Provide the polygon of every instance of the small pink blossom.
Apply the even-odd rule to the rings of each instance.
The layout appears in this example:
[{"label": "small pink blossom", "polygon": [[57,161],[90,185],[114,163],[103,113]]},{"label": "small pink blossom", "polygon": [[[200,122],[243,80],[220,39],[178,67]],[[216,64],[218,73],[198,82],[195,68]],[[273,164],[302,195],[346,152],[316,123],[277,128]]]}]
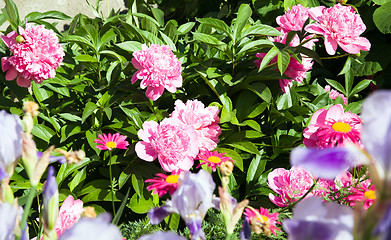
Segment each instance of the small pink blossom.
[{"label": "small pink blossom", "polygon": [[143,45],[141,51],[137,51],[133,53],[132,65],[139,70],[132,76],[131,81],[133,85],[138,79],[142,79],[140,85],[141,89],[147,88],[146,92],[146,96],[150,99],[154,101],[160,97],[165,89],[172,93],[175,93],[177,88],[182,87],[181,64],[176,56],[172,52],[169,46],[165,45],[161,46],[154,44],[149,47]]},{"label": "small pink blossom", "polygon": [[325,148],[344,145],[344,143],[349,142],[360,145],[360,137],[362,126],[362,121],[357,115],[350,112],[345,112],[341,104],[330,106],[329,110],[324,109],[320,109],[314,113],[308,126],[303,132],[304,138],[304,144],[308,147],[312,147]]},{"label": "small pink blossom", "polygon": [[128,144],[129,145],[128,141],[124,140],[126,139],[126,136],[121,135],[118,133],[113,134],[113,136],[110,132],[107,136],[105,133],[98,135],[98,139],[95,139],[94,142],[99,144],[95,147],[101,150],[111,150],[116,148],[121,149],[127,149]]},{"label": "small pink blossom", "polygon": [[138,131],[138,136],[142,141],[138,142],[135,147],[138,157],[146,161],[152,161],[157,158],[163,169],[168,172],[171,172],[175,170],[188,170],[194,165],[194,158],[199,154],[198,136],[194,127],[183,124],[182,122],[175,118],[166,118],[159,124],[153,121],[144,122],[143,129]]},{"label": "small pink blossom", "polygon": [[308,18],[308,8],[304,7],[300,4],[293,6],[289,11],[285,12],[283,16],[278,16],[276,19],[277,24],[282,28],[288,31],[302,31],[302,29],[304,25]]},{"label": "small pink blossom", "polygon": [[376,192],[375,185],[373,185],[371,179],[367,179],[357,184],[356,188],[352,187],[349,189],[351,193],[346,199],[349,203],[350,201],[350,206],[354,206],[358,204],[359,202],[363,203],[363,208],[366,210],[373,204],[376,199]]},{"label": "small pink blossom", "polygon": [[341,97],[344,102],[345,105],[347,105],[347,98],[341,93],[340,93],[337,91],[333,89],[328,85],[326,85],[324,89],[327,92],[329,92],[329,95],[332,100],[334,100],[338,98],[339,97]]},{"label": "small pink blossom", "polygon": [[[307,72],[312,69],[313,62],[312,59],[304,55],[301,55],[302,59],[302,63],[299,63],[294,57],[290,57],[290,61],[287,68],[283,74],[287,76],[291,79],[279,79],[279,83],[281,90],[285,93],[287,93],[292,85],[292,81],[295,81],[301,83],[306,76]],[[289,32],[280,28],[276,28],[280,30],[283,35],[273,38],[272,41],[281,43],[285,44],[287,36]],[[261,63],[263,59],[266,55],[266,53],[256,53],[256,57],[261,58],[258,60],[253,61],[259,69]],[[289,46],[298,46],[300,43],[300,38],[296,35],[289,44]],[[316,40],[311,40],[306,43],[303,46],[307,48],[312,49]],[[278,58],[276,55],[270,62],[269,65],[277,62]],[[312,36],[309,36],[304,39],[305,40],[309,39]]]},{"label": "small pink blossom", "polygon": [[200,160],[200,164],[196,167],[198,168],[202,166],[202,165],[206,165],[212,168],[213,173],[214,172],[216,171],[216,167],[220,167],[220,165],[224,162],[229,161],[233,162],[232,158],[224,156],[226,154],[224,153],[219,153],[216,151],[210,152],[212,151],[205,151],[201,153],[200,153],[197,158]]},{"label": "small pink blossom", "polygon": [[64,231],[68,229],[76,223],[80,218],[84,210],[83,207],[83,203],[80,199],[74,200],[73,196],[69,195],[64,201],[61,206],[59,212],[56,227],[57,236],[60,237]]},{"label": "small pink blossom", "polygon": [[[243,214],[247,217],[250,224],[254,224],[258,226],[262,226],[270,228],[268,229],[264,229],[265,234],[266,233],[270,230],[271,233],[276,236],[276,231],[281,231],[280,229],[276,227],[276,224],[281,224],[278,220],[278,212],[273,213],[269,213],[268,209],[264,208],[261,207],[259,210],[251,208],[246,208]],[[268,224],[263,224],[266,222]]]},{"label": "small pink blossom", "polygon": [[63,60],[64,52],[55,33],[51,30],[45,29],[44,25],[36,26],[26,24],[26,28],[19,27],[19,35],[15,31],[11,32],[6,36],[1,36],[1,38],[5,44],[9,48],[13,55],[9,57],[2,57],[1,62],[3,72],[7,71],[6,78],[9,81],[17,78],[17,84],[22,87],[29,87],[32,81],[40,84],[44,80],[55,77],[55,70],[59,67]]},{"label": "small pink blossom", "polygon": [[144,181],[147,183],[152,183],[147,188],[148,191],[153,191],[154,194],[158,194],[159,196],[160,197],[167,193],[168,191],[171,196],[174,192],[175,192],[178,186],[178,181],[181,170],[177,171],[173,171],[170,175],[166,175],[161,173],[157,173],[156,175],[157,177],[152,178],[154,179],[148,179]]},{"label": "small pink blossom", "polygon": [[200,151],[208,150],[212,150],[216,148],[221,130],[218,124],[220,120],[218,116],[219,110],[216,106],[211,106],[205,107],[203,103],[197,100],[188,100],[185,104],[180,100],[175,100],[175,108],[171,115],[171,118],[175,118],[179,120],[186,125],[194,127],[198,135],[198,142]]},{"label": "small pink blossom", "polygon": [[360,50],[369,51],[371,45],[368,39],[359,36],[365,31],[366,27],[359,14],[358,15],[352,6],[344,6],[340,4],[337,4],[330,8],[322,6],[309,9],[309,17],[316,21],[316,22],[305,27],[306,32],[322,35],[324,36],[324,42],[326,50],[329,55],[335,55],[338,44],[346,53],[356,54],[360,52]]}]

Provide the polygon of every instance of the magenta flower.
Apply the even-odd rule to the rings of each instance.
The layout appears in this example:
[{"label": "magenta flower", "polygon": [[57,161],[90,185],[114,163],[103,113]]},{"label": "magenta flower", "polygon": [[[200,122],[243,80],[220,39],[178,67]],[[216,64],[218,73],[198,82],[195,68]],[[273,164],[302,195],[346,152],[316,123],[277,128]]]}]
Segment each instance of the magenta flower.
[{"label": "magenta flower", "polygon": [[[293,167],[289,170],[287,170],[282,168],[278,168],[269,173],[268,178],[268,185],[273,191],[280,196],[276,196],[270,193],[269,194],[269,199],[275,204],[280,207],[285,207],[298,200],[308,192],[314,183],[314,179],[312,175],[307,171],[301,168]],[[310,192],[309,196],[313,195]]]},{"label": "magenta flower", "polygon": [[344,112],[343,108],[341,104],[330,106],[329,110],[324,109],[320,109],[314,113],[308,126],[303,132],[304,138],[304,144],[308,147],[312,147],[325,148],[343,145],[348,142],[360,145],[360,135],[362,127],[362,121],[357,115],[350,112]]},{"label": "magenta flower", "polygon": [[142,79],[140,86],[143,89],[147,87],[146,96],[150,99],[154,101],[160,97],[165,89],[172,93],[176,93],[176,88],[182,87],[181,64],[176,56],[172,52],[169,46],[164,45],[160,46],[155,44],[148,47],[144,44],[141,51],[137,51],[133,53],[132,65],[139,70],[132,76],[131,81],[133,85],[138,79]]},{"label": "magenta flower", "polygon": [[185,104],[180,100],[175,100],[175,109],[171,114],[171,118],[175,118],[179,120],[186,125],[194,127],[198,135],[198,140],[200,151],[205,150],[212,150],[216,148],[221,130],[218,124],[220,120],[218,116],[219,110],[216,106],[211,106],[205,107],[203,103],[197,100],[188,100]]},{"label": "magenta flower", "polygon": [[166,118],[159,124],[153,121],[146,121],[143,125],[143,129],[138,130],[138,135],[141,141],[136,144],[135,149],[138,157],[146,161],[152,161],[157,158],[158,158],[160,164],[165,171],[170,172],[177,170],[188,170],[194,165],[194,158],[199,154],[198,136],[194,127],[183,124],[182,122],[175,118]]},{"label": "magenta flower", "polygon": [[[301,83],[306,76],[307,72],[312,69],[313,61],[311,60],[313,59],[301,54],[302,58],[302,63],[299,63],[294,57],[290,57],[290,61],[287,68],[283,74],[287,76],[291,79],[280,79],[279,84],[281,89],[284,93],[288,92],[292,85],[292,81],[296,81]],[[276,28],[280,30],[283,35],[270,39],[272,41],[281,43],[285,44],[287,36],[289,32],[283,29]],[[256,57],[261,58],[258,60],[253,61],[259,69],[262,60],[266,55],[266,53],[256,53]],[[289,44],[289,46],[298,46],[300,43],[299,37],[296,35]],[[312,40],[302,45],[307,48],[312,49],[316,40]],[[269,65],[277,62],[278,57],[276,55],[270,62]],[[312,36],[308,36],[304,40],[309,38]]]},{"label": "magenta flower", "polygon": [[200,153],[197,158],[201,161],[197,167],[198,168],[202,166],[200,165],[205,165],[205,164],[212,168],[213,173],[214,172],[216,171],[216,167],[220,167],[220,165],[224,162],[229,161],[233,162],[232,158],[224,156],[227,153],[219,153],[216,151],[212,152],[210,151],[205,151],[201,153]]},{"label": "magenta flower", "polygon": [[[256,226],[259,221],[263,226],[267,226],[270,228],[265,231],[266,232],[270,230],[271,233],[276,236],[276,232],[274,231],[281,231],[280,229],[276,227],[276,224],[281,224],[278,220],[278,216],[279,214],[277,212],[273,213],[269,213],[268,209],[264,208],[261,207],[259,210],[246,208],[243,214],[247,217],[250,224],[255,224]],[[266,223],[268,224],[263,224]]]},{"label": "magenta flower", "polygon": [[74,200],[73,196],[69,195],[64,201],[61,206],[59,210],[57,222],[56,227],[57,236],[60,237],[63,233],[64,231],[68,229],[76,223],[80,218],[84,210],[83,207],[83,203],[80,199]]},{"label": "magenta flower", "polygon": [[324,42],[326,50],[329,55],[335,55],[338,44],[346,53],[356,54],[360,52],[360,50],[369,51],[371,45],[368,39],[359,36],[365,31],[366,27],[359,14],[356,13],[353,7],[349,6],[344,6],[337,4],[330,8],[327,8],[322,6],[310,9],[309,12],[309,17],[316,21],[316,22],[305,27],[305,31],[325,36],[324,37]]},{"label": "magenta flower", "polygon": [[25,29],[19,27],[19,35],[14,31],[5,36],[1,36],[3,41],[13,54],[11,57],[4,57],[1,59],[3,71],[8,71],[6,75],[6,80],[12,80],[17,78],[17,84],[22,87],[29,87],[32,81],[40,83],[44,80],[55,77],[55,70],[59,67],[63,60],[64,52],[55,33],[51,30],[45,29],[44,25],[36,26],[27,24]]},{"label": "magenta flower", "polygon": [[119,133],[115,133],[113,136],[110,132],[107,136],[105,133],[98,135],[98,139],[95,139],[94,142],[99,144],[95,147],[101,150],[111,150],[116,148],[121,149],[127,149],[128,144],[129,145],[128,141],[125,141],[126,137],[127,136],[120,135]]},{"label": "magenta flower", "polygon": [[350,206],[355,206],[359,202],[363,203],[363,208],[366,210],[373,204],[376,199],[376,191],[375,187],[372,183],[371,179],[367,179],[359,183],[356,187],[356,188],[352,187],[349,189],[351,193],[346,199],[349,203],[350,201]]},{"label": "magenta flower", "polygon": [[289,11],[285,12],[283,16],[277,16],[276,21],[279,26],[287,31],[302,31],[302,29],[304,25],[308,18],[308,8],[304,7],[300,4],[293,6]]},{"label": "magenta flower", "polygon": [[149,183],[153,183],[147,187],[148,192],[153,190],[153,194],[158,194],[159,196],[160,197],[167,193],[168,191],[171,196],[174,192],[175,192],[178,186],[178,181],[180,173],[180,171],[175,171],[170,174],[172,175],[166,175],[161,173],[157,173],[155,178],[145,180],[145,182]]},{"label": "magenta flower", "polygon": [[326,85],[324,89],[327,92],[329,92],[329,97],[333,100],[338,99],[336,98],[341,97],[345,105],[347,105],[347,99],[344,94],[340,93],[337,91],[333,89],[328,85]]}]

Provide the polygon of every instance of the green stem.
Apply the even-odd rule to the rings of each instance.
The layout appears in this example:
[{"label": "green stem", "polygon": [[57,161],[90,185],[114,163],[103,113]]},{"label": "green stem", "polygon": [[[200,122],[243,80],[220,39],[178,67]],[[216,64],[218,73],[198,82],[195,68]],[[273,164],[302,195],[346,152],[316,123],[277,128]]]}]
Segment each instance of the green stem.
[{"label": "green stem", "polygon": [[[32,205],[33,200],[35,196],[36,190],[36,186],[32,185],[29,191],[28,197],[25,205],[24,208],[22,219],[20,223],[20,230],[23,231],[27,223],[27,219]],[[17,239],[20,239],[21,236],[18,236]]]},{"label": "green stem", "polygon": [[335,59],[344,57],[352,55],[352,54],[347,53],[347,54],[340,55],[336,56],[325,57],[321,57],[319,58],[323,60],[324,59]]},{"label": "green stem", "polygon": [[115,216],[116,212],[115,212],[114,195],[114,188],[112,174],[112,164],[111,162],[112,154],[110,150],[109,166],[110,183],[111,187],[111,196],[113,212],[113,217]]},{"label": "green stem", "polygon": [[227,233],[226,236],[225,240],[231,240],[232,234]]}]

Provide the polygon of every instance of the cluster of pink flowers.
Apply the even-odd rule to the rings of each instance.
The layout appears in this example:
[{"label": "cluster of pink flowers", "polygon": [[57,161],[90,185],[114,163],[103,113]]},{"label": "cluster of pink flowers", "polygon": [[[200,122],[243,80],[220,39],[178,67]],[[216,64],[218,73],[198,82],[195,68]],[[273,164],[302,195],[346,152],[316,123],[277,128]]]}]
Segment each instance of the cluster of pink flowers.
[{"label": "cluster of pink flowers", "polygon": [[185,105],[180,99],[175,102],[176,107],[169,118],[165,118],[162,122],[158,123],[154,121],[148,121],[143,124],[143,129],[139,130],[138,135],[142,141],[137,143],[135,149],[138,157],[146,161],[152,161],[157,158],[163,169],[168,172],[176,170],[188,170],[193,166],[195,157],[196,158],[200,151],[213,150],[216,146],[218,141],[218,137],[221,131],[218,125],[219,121],[218,114],[219,110],[216,106],[205,107],[203,103],[197,100],[188,100]]},{"label": "cluster of pink flowers", "polygon": [[344,112],[343,106],[340,104],[330,106],[329,110],[324,109],[320,109],[314,113],[307,128],[303,131],[304,139],[304,143],[307,147],[328,148],[328,147],[341,146],[348,142],[360,145],[361,144],[360,137],[362,126],[362,121],[356,114],[349,112]]},{"label": "cluster of pink flowers", "polygon": [[59,67],[63,60],[64,52],[55,33],[51,30],[45,29],[44,25],[36,26],[27,24],[25,29],[19,27],[19,34],[14,31],[5,36],[1,36],[3,41],[13,54],[11,57],[4,57],[1,59],[3,71],[7,71],[6,80],[12,80],[17,78],[17,84],[22,87],[29,87],[32,81],[40,83],[44,80],[55,77],[55,70]]},{"label": "cluster of pink flowers", "polygon": [[334,56],[339,45],[346,53],[357,54],[362,50],[369,51],[371,45],[368,39],[359,36],[365,31],[366,27],[359,14],[358,15],[352,6],[344,6],[340,4],[337,4],[330,8],[322,6],[309,9],[309,17],[317,22],[310,24],[305,27],[305,31],[324,36],[324,42],[327,53]]},{"label": "cluster of pink flowers", "polygon": [[333,89],[328,85],[326,85],[324,89],[327,92],[329,92],[329,97],[334,100],[338,98],[339,97],[341,97],[344,102],[345,105],[347,105],[347,99],[344,94],[340,93],[337,91]]},{"label": "cluster of pink flowers", "polygon": [[139,70],[132,76],[131,81],[133,85],[138,79],[142,79],[140,85],[141,89],[147,88],[146,92],[146,96],[150,99],[154,101],[162,95],[165,89],[171,93],[175,93],[177,88],[182,87],[181,64],[176,56],[172,52],[169,46],[165,45],[161,46],[154,44],[150,46],[143,45],[141,51],[137,51],[133,53],[132,65]]}]

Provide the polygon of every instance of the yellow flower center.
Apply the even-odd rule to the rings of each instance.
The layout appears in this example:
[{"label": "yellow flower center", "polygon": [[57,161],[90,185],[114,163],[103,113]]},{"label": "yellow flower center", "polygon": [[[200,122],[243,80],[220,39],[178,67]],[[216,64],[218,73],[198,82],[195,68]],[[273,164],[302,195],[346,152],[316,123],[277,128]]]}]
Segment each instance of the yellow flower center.
[{"label": "yellow flower center", "polygon": [[346,133],[350,131],[351,130],[351,126],[349,124],[341,122],[337,122],[333,124],[332,127],[335,131]]},{"label": "yellow flower center", "polygon": [[373,199],[374,200],[376,199],[376,195],[375,191],[371,190],[369,190],[365,192],[364,195],[366,197],[369,199]]},{"label": "yellow flower center", "polygon": [[264,222],[268,222],[269,220],[269,218],[267,216],[263,215],[261,215],[262,221],[258,218],[259,221]]},{"label": "yellow flower center", "polygon": [[219,157],[215,156],[210,156],[209,158],[208,156],[208,161],[213,163],[217,163],[221,162],[221,159]]},{"label": "yellow flower center", "polygon": [[173,184],[178,182],[179,175],[172,175],[168,176],[165,180],[167,183],[169,183]]},{"label": "yellow flower center", "polygon": [[111,141],[110,141],[106,143],[106,147],[111,149],[116,148],[116,144],[117,145],[115,142]]}]

